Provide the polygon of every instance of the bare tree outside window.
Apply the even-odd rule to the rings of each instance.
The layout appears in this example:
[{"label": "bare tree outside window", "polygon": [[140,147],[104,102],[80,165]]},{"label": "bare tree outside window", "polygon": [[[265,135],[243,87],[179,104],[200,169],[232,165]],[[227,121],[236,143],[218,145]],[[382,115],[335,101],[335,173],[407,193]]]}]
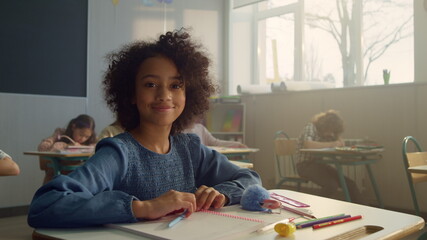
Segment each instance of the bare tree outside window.
[{"label": "bare tree outside window", "polygon": [[[413,36],[413,11],[411,1],[399,0],[378,1],[372,0],[337,0],[335,3],[335,8],[325,8],[325,1],[318,1],[318,6],[315,12],[306,12],[305,22],[311,29],[319,29],[329,34],[335,42],[341,56],[342,74],[343,87],[353,86],[366,85],[370,71],[375,61],[379,60],[383,56],[393,47],[403,40]],[[318,65],[321,60],[316,59]],[[329,72],[325,75],[332,75]],[[314,59],[306,59],[310,61]]]},{"label": "bare tree outside window", "polygon": [[267,85],[273,82],[282,81],[286,83],[288,90],[295,91],[329,88],[376,85],[414,82],[414,37],[413,18],[414,12],[412,0],[337,0],[333,1],[317,0],[266,0],[235,9],[231,9],[230,28],[230,60],[229,73],[230,94],[234,94],[237,84]]}]

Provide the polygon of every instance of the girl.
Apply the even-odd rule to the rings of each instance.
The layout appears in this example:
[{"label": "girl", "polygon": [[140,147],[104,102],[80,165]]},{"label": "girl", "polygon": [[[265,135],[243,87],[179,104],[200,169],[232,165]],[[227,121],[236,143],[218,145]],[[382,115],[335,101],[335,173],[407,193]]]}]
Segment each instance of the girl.
[{"label": "girl", "polygon": [[187,216],[200,209],[216,208],[239,203],[243,192],[249,185],[261,183],[258,174],[248,169],[240,168],[233,164],[223,155],[201,144],[199,138],[194,134],[182,134],[182,130],[189,126],[207,110],[209,105],[208,97],[216,91],[208,72],[210,61],[201,50],[200,46],[191,41],[189,33],[182,31],[169,32],[153,42],[137,42],[126,46],[120,51],[109,56],[110,64],[104,79],[105,99],[125,131],[115,137],[102,139],[97,145],[95,154],[81,167],[66,176],[60,175],[37,191],[30,206],[28,222],[31,227],[80,227],[100,224],[134,222],[140,219],[147,220],[159,218],[171,213],[185,209]]},{"label": "girl", "polygon": [[[93,146],[96,144],[95,123],[93,118],[87,115],[83,114],[71,120],[68,125],[66,129],[61,128],[57,128],[52,136],[48,138],[42,140],[38,147],[38,151],[46,151],[55,152],[66,149],[69,145],[82,145]],[[53,168],[47,166],[51,161],[40,157],[39,161],[40,169],[45,171],[45,176],[43,182],[44,185],[53,178],[54,174]],[[68,172],[63,172],[63,174],[68,174]],[[76,164],[75,162],[72,164]]]},{"label": "girl", "polygon": [[82,114],[71,120],[68,125],[66,129],[58,128],[54,131],[54,134],[50,137],[42,140],[38,147],[38,151],[57,151],[65,149],[69,145],[93,145],[96,143],[95,124],[94,119],[88,115]]}]

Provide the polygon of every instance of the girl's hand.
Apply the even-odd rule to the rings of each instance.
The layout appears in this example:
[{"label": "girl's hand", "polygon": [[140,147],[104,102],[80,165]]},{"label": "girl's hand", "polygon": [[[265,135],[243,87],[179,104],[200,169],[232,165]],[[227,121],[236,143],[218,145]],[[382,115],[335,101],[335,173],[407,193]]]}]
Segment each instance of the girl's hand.
[{"label": "girl's hand", "polygon": [[228,201],[228,199],[222,194],[213,188],[202,185],[197,190],[195,194],[197,201],[197,210],[204,209],[208,209],[211,207],[216,208],[220,208],[224,206]]},{"label": "girl's hand", "polygon": [[187,193],[171,190],[155,199],[144,201],[132,201],[132,210],[136,218],[152,219],[156,219],[164,216],[172,212],[182,209],[188,209],[186,217],[190,216],[196,209],[196,200],[195,195],[191,193]]},{"label": "girl's hand", "polygon": [[64,142],[55,142],[52,147],[51,151],[58,151],[66,149],[68,146],[68,144]]}]

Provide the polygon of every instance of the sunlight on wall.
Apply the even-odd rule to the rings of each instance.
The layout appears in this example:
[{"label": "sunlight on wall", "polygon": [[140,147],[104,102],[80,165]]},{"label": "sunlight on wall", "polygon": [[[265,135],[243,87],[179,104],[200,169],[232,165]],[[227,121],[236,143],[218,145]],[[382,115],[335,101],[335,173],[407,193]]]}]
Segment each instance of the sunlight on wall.
[{"label": "sunlight on wall", "polygon": [[222,73],[218,72],[219,66],[217,65],[221,62],[219,53],[220,51],[220,46],[222,46],[222,39],[216,34],[220,25],[219,13],[217,11],[186,9],[183,14],[183,26],[192,28],[193,37],[201,42],[206,49],[208,49],[210,56],[211,54],[212,66],[211,73],[216,77],[214,78],[222,77]]}]

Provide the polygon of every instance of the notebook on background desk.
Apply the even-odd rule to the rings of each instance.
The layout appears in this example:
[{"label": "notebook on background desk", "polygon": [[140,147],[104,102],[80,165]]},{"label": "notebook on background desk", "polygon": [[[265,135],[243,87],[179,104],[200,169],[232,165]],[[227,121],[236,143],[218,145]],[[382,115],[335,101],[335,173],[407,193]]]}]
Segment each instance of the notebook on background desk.
[{"label": "notebook on background desk", "polygon": [[84,146],[86,145],[73,146],[69,145],[71,146],[66,146],[68,147],[64,149],[59,151],[61,153],[94,153],[95,147],[96,146]]}]

